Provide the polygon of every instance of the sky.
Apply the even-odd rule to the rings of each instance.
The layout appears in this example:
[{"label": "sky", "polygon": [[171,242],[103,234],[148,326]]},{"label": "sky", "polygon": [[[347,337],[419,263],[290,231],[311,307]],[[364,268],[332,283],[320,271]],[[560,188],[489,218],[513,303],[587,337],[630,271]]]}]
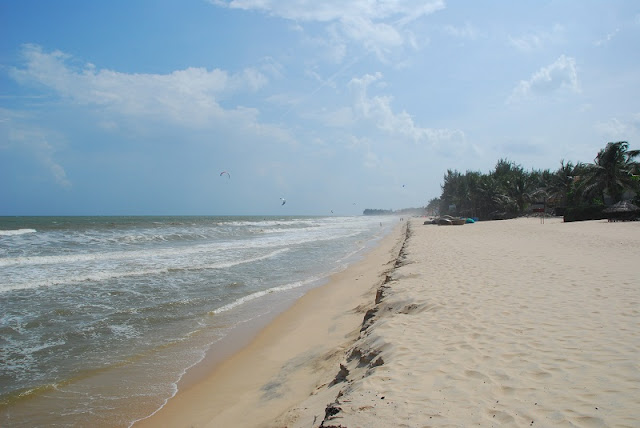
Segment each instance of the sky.
[{"label": "sky", "polygon": [[446,170],[490,172],[499,159],[508,159],[527,169],[558,169],[561,161],[591,162],[608,141],[628,141],[632,150],[640,147],[640,2],[572,0],[534,2],[414,0],[108,0],[0,0],[0,215],[359,215],[366,208],[395,210],[423,206],[439,195]]}]

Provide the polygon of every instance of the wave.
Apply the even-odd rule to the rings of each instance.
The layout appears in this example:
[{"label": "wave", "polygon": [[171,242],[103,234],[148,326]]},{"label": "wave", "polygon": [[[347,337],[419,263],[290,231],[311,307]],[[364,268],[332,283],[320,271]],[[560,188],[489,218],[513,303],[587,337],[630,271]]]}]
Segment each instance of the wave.
[{"label": "wave", "polygon": [[328,241],[356,236],[361,231],[357,230],[348,233],[327,235],[323,233],[308,233],[304,235],[285,236],[277,235],[270,235],[260,238],[246,241],[240,240],[226,241],[204,244],[193,245],[185,247],[157,248],[153,249],[87,253],[79,253],[64,255],[26,256],[6,258],[0,258],[0,267],[35,265],[46,265],[85,262],[96,262],[110,260],[126,260],[146,258],[156,258],[166,256],[174,257],[180,255],[184,256],[214,251],[220,251],[254,249],[264,249],[276,247],[289,247],[304,244],[311,242]]},{"label": "wave", "polygon": [[312,284],[320,279],[319,277],[313,277],[302,281],[298,281],[281,286],[277,286],[241,297],[230,303],[209,312],[209,315],[215,315],[220,314],[248,302],[262,297],[269,294],[286,291]]},{"label": "wave", "polygon": [[38,232],[34,229],[19,229],[15,230],[0,230],[0,236],[13,236],[25,234],[35,233]]},{"label": "wave", "polygon": [[130,271],[121,272],[113,271],[105,271],[98,273],[85,275],[81,275],[74,277],[66,277],[58,279],[52,279],[42,282],[15,283],[8,285],[1,285],[0,293],[10,291],[43,287],[50,287],[65,284],[72,284],[86,282],[96,282],[119,278],[154,275],[168,273],[217,269],[224,269],[239,265],[263,260],[271,258],[288,251],[288,248],[282,248],[263,255],[245,259],[237,260],[232,260],[215,263],[205,263],[197,265],[192,265],[180,267],[168,267],[144,269],[137,269]]},{"label": "wave", "polygon": [[229,222],[220,223],[220,225],[239,226],[248,226],[271,227],[275,227],[287,225],[294,225],[298,224],[305,225],[317,225],[323,222],[319,219],[274,219],[272,220],[257,220],[253,221],[249,220],[229,221]]}]

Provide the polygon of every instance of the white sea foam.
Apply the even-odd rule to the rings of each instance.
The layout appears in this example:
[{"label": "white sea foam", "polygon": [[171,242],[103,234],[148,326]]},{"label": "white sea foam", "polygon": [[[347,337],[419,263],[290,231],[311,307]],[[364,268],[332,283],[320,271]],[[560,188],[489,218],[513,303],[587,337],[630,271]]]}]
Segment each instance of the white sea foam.
[{"label": "white sea foam", "polygon": [[336,240],[356,236],[362,231],[352,230],[345,233],[329,233],[321,231],[317,233],[307,233],[303,234],[295,233],[283,236],[267,236],[245,241],[221,241],[213,243],[163,248],[157,248],[142,250],[134,250],[88,253],[88,252],[63,255],[25,256],[0,258],[0,267],[5,267],[17,265],[46,265],[85,262],[93,262],[113,260],[123,260],[165,257],[175,258],[181,255],[186,256],[202,253],[209,253],[213,251],[267,248],[299,245],[311,242]]},{"label": "white sea foam", "polygon": [[234,301],[219,308],[209,312],[210,315],[217,315],[235,308],[243,304],[270,294],[280,292],[287,291],[309,285],[319,280],[319,278],[310,278],[303,281],[298,281],[281,286],[272,287],[266,290],[259,291],[242,297]]},{"label": "white sea foam", "polygon": [[125,324],[121,324],[119,325],[110,325],[109,328],[114,334],[128,338],[138,337],[141,334],[133,326]]},{"label": "white sea foam", "polygon": [[0,236],[13,236],[25,234],[35,233],[38,232],[34,229],[19,229],[15,230],[0,230]]},{"label": "white sea foam", "polygon": [[66,284],[75,284],[85,282],[97,282],[120,278],[157,275],[174,271],[191,271],[215,269],[224,269],[243,264],[250,263],[275,257],[288,251],[288,248],[283,248],[271,252],[267,254],[249,258],[209,263],[192,263],[179,266],[163,266],[152,268],[143,269],[138,267],[135,269],[127,271],[121,271],[118,266],[111,270],[105,270],[78,275],[68,276],[65,274],[58,278],[52,277],[50,272],[48,276],[34,281],[27,277],[27,281],[22,282],[15,278],[12,283],[4,284],[0,284],[0,293],[8,291],[24,289],[29,289],[41,287],[51,287]]}]

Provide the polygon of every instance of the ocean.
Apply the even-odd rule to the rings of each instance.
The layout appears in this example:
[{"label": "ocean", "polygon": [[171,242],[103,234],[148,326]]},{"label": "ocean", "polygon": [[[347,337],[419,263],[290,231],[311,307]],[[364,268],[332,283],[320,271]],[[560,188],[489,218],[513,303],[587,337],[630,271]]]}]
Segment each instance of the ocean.
[{"label": "ocean", "polygon": [[0,217],[0,427],[66,426],[127,427],[160,409],[176,392],[189,369],[200,364],[240,327],[277,313],[310,289],[325,283],[330,275],[346,268],[394,227],[398,219],[387,217],[240,217],[186,216],[172,217],[141,216],[137,217]]}]

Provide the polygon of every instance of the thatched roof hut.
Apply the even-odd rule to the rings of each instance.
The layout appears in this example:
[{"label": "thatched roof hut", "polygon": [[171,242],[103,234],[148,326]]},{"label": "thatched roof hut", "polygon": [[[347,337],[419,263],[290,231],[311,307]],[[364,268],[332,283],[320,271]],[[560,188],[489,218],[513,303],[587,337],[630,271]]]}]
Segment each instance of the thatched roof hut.
[{"label": "thatched roof hut", "polygon": [[615,213],[640,212],[640,208],[629,201],[625,200],[617,203],[603,210],[609,213]]},{"label": "thatched roof hut", "polygon": [[637,220],[640,215],[640,208],[629,201],[625,200],[617,203],[603,210],[604,212],[608,214],[607,217],[610,221],[623,220]]}]

